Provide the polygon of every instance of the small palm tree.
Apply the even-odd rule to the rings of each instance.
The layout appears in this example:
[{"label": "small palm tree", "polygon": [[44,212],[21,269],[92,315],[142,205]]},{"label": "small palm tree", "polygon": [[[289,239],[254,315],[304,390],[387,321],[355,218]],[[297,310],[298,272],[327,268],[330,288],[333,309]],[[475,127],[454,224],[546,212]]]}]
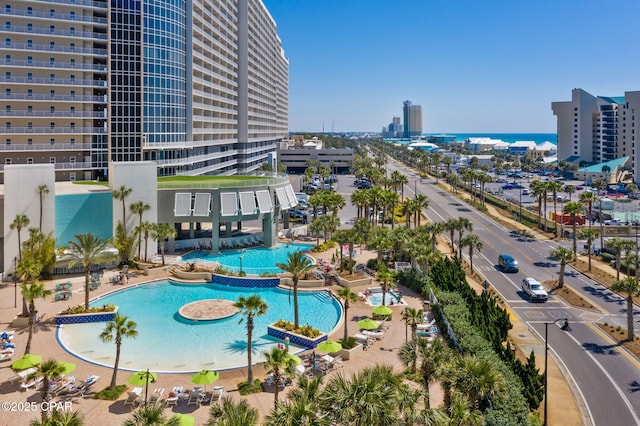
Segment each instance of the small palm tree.
[{"label": "small palm tree", "polygon": [[56,380],[64,374],[64,366],[58,362],[52,359],[50,359],[37,365],[36,370],[27,377],[27,380],[30,381],[38,378],[42,378],[42,382],[40,390],[43,404],[41,404],[41,417],[43,422],[46,422],[48,418],[48,410],[46,409],[48,404],[51,399],[50,390],[50,385],[51,381]]},{"label": "small palm tree", "polygon": [[173,416],[169,418],[164,414],[165,406],[161,403],[156,403],[154,404],[148,404],[142,405],[133,412],[131,417],[124,422],[124,426],[148,426],[152,425],[157,426],[180,426],[179,418]]},{"label": "small palm tree", "polygon": [[577,254],[577,238],[576,231],[577,223],[576,218],[583,210],[583,205],[579,202],[568,202],[564,205],[563,212],[564,214],[568,214],[571,218],[572,223],[573,245],[573,251],[575,257]]},{"label": "small palm tree", "polygon": [[249,405],[246,399],[242,399],[236,403],[230,398],[226,396],[222,398],[220,403],[212,406],[209,412],[209,419],[205,426],[254,426],[258,424],[260,416],[257,410]]},{"label": "small palm tree", "polygon": [[177,231],[173,227],[165,223],[160,224],[156,224],[153,229],[151,233],[151,237],[159,243],[161,253],[162,261],[162,265],[165,266],[165,246],[164,241],[169,238],[173,238],[177,235]]},{"label": "small palm tree", "polygon": [[266,369],[266,373],[273,375],[274,395],[274,408],[277,408],[278,402],[278,397],[280,384],[283,383],[284,375],[293,375],[295,371],[296,362],[293,357],[291,357],[286,349],[280,349],[277,347],[272,347],[270,351],[262,351],[265,359],[264,365]]},{"label": "small palm tree", "polygon": [[410,308],[406,308],[402,314],[402,318],[405,322],[405,324],[411,328],[412,340],[416,338],[416,333],[418,324],[421,323],[424,313],[423,309]]},{"label": "small palm tree", "polygon": [[386,294],[395,286],[394,280],[396,275],[385,267],[379,270],[377,277],[378,282],[381,284],[382,290],[382,305],[385,305]]},{"label": "small palm tree", "polygon": [[[139,215],[139,222],[138,227],[140,230],[142,229],[143,217],[144,212],[150,210],[151,206],[141,201],[131,203],[130,210],[135,213]],[[138,259],[141,260],[141,245],[142,233],[138,231]]]},{"label": "small palm tree", "polygon": [[39,229],[42,233],[43,210],[44,198],[44,196],[50,192],[49,188],[46,184],[42,184],[38,186],[39,202]]},{"label": "small palm tree", "polygon": [[[254,327],[254,318],[257,316],[261,316],[267,313],[268,307],[267,303],[258,295],[255,294],[248,297],[240,296],[234,304],[234,306],[240,310],[240,314],[244,317],[246,317],[247,341],[247,351],[248,367],[247,382],[249,385],[253,385],[252,357],[252,338]],[[239,322],[239,323],[243,321],[242,317]]]},{"label": "small palm tree", "polygon": [[301,376],[297,383],[297,387],[291,390],[288,394],[285,402],[277,404],[276,408],[272,410],[266,420],[265,425],[272,426],[302,425],[317,426],[328,426],[329,424],[324,418],[320,412],[319,401],[319,397],[321,390],[322,377],[315,377],[310,379],[305,376]]},{"label": "small palm tree", "polygon": [[348,287],[341,287],[336,294],[342,303],[344,311],[344,341],[347,341],[348,337],[348,310],[351,303],[357,302],[358,296]]},{"label": "small palm tree", "polygon": [[103,264],[112,262],[117,258],[115,254],[109,250],[110,247],[107,241],[103,240],[98,236],[91,233],[84,234],[75,234],[75,241],[69,241],[67,247],[62,247],[60,251],[62,259],[68,262],[68,267],[72,268],[76,265],[82,265],[85,278],[85,308],[89,309],[89,294],[90,290],[89,286],[91,269],[95,265]]},{"label": "small palm tree", "polygon": [[45,288],[44,284],[33,282],[29,284],[25,283],[21,285],[22,295],[28,304],[29,328],[28,340],[25,346],[25,354],[29,354],[33,336],[37,312],[35,304],[35,300],[39,298],[43,299],[52,294],[52,291]]},{"label": "small palm tree", "polygon": [[131,188],[127,188],[125,185],[121,185],[119,189],[113,190],[112,194],[113,198],[114,198],[122,202],[122,223],[125,236],[126,234],[126,210],[125,199],[131,194],[132,190]]},{"label": "small palm tree", "polygon": [[593,241],[599,237],[599,231],[591,228],[582,229],[577,232],[577,238],[583,240],[581,239],[587,240],[587,244],[588,266],[588,271],[591,271],[592,267],[591,256],[592,253],[591,248]]},{"label": "small palm tree", "polygon": [[80,426],[84,425],[82,416],[79,411],[70,412],[53,409],[51,412],[51,417],[41,421],[35,419],[31,421],[30,426]]},{"label": "small palm tree", "polygon": [[562,288],[564,284],[564,277],[566,264],[574,259],[575,257],[572,250],[562,246],[558,246],[549,253],[550,258],[560,261],[560,270],[558,283],[558,287]]},{"label": "small palm tree", "polygon": [[464,236],[460,242],[460,247],[468,247],[469,253],[470,267],[473,272],[473,255],[474,251],[480,252],[483,248],[483,244],[477,234],[469,234]]},{"label": "small palm tree", "polygon": [[480,408],[487,398],[493,398],[501,396],[506,393],[507,387],[504,377],[497,368],[494,362],[486,358],[479,358],[474,356],[466,355],[457,360],[457,373],[454,379],[454,386],[464,395],[468,396],[474,407]]},{"label": "small palm tree", "polygon": [[287,263],[276,263],[277,267],[291,274],[291,278],[293,283],[294,309],[294,327],[298,329],[299,325],[298,298],[298,282],[301,277],[314,266],[311,260],[299,251],[288,254]]},{"label": "small palm tree", "polygon": [[627,303],[627,341],[634,342],[634,328],[633,305],[633,296],[640,296],[640,284],[634,277],[627,277],[622,280],[615,282],[610,288],[612,291],[626,294],[625,298]]},{"label": "small palm tree", "polygon": [[148,247],[148,241],[150,237],[154,227],[154,224],[150,222],[142,222],[139,226],[137,230],[138,233],[143,236],[145,244],[144,243],[145,248],[144,253],[144,260],[145,262],[149,259],[147,259]]},{"label": "small palm tree", "polygon": [[22,260],[22,251],[21,234],[21,230],[27,227],[30,222],[28,216],[21,214],[17,214],[13,221],[10,225],[10,230],[17,230],[19,254],[18,260]]},{"label": "small palm tree", "polygon": [[134,338],[138,336],[137,324],[124,315],[116,314],[113,321],[108,322],[105,328],[99,336],[100,340],[108,343],[114,341],[116,345],[116,356],[110,385],[110,389],[113,390],[116,388],[117,375],[120,357],[122,338]]}]

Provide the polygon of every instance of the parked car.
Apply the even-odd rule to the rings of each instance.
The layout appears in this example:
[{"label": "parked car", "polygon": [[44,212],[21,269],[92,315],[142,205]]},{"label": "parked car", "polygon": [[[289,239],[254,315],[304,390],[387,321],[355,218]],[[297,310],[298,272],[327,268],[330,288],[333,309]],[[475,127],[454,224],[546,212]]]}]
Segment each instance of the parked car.
[{"label": "parked car", "polygon": [[498,258],[498,262],[503,271],[507,273],[509,272],[513,272],[515,273],[519,271],[519,267],[518,263],[512,255],[506,254],[500,254]]},{"label": "parked car", "polygon": [[523,279],[521,287],[523,291],[532,301],[545,302],[548,300],[548,294],[540,282],[534,278],[528,277]]},{"label": "parked car", "polygon": [[530,195],[531,192],[530,189],[526,188],[522,190],[522,194],[525,195]]}]

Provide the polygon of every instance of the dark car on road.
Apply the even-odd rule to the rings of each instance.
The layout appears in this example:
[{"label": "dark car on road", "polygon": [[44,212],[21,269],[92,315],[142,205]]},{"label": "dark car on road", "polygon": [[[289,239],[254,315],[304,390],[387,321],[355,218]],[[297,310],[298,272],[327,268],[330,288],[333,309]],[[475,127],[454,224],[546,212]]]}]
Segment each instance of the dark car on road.
[{"label": "dark car on road", "polygon": [[498,262],[500,266],[504,272],[518,272],[519,268],[518,263],[513,256],[506,254],[500,254],[498,258]]}]

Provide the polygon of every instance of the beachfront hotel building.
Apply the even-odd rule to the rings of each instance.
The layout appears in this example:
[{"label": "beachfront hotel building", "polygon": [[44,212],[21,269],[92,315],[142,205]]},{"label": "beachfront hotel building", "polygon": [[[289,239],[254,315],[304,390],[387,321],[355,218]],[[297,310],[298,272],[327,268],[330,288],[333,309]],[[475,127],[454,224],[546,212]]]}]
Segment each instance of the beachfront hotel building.
[{"label": "beachfront hotel building", "polygon": [[640,181],[640,152],[635,145],[636,135],[640,135],[640,116],[636,117],[636,112],[640,112],[640,91],[625,92],[624,96],[613,97],[605,96],[595,96],[581,89],[577,88],[572,91],[572,101],[552,102],[552,112],[557,116],[558,152],[558,159],[576,163],[591,164],[600,164],[624,157],[630,157],[630,165],[635,181]]},{"label": "beachfront hotel building", "polygon": [[137,0],[106,1],[96,0],[58,0],[36,1],[6,0],[0,9],[4,22],[0,28],[4,40],[0,80],[0,133],[0,182],[4,182],[4,166],[14,164],[54,164],[56,181],[107,179],[110,162],[153,161],[159,175],[228,175],[248,173],[276,160],[276,143],[288,136],[288,61],[284,54],[274,21],[261,0],[167,0],[150,2]]},{"label": "beachfront hotel building", "polygon": [[423,129],[422,126],[422,106],[413,104],[408,100],[403,103],[404,129],[404,138],[421,137]]}]

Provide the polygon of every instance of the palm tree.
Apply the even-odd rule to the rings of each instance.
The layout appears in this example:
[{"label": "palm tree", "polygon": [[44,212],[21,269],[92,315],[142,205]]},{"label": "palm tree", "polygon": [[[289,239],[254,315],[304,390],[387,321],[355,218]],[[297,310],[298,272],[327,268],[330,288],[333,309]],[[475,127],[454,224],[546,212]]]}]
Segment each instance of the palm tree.
[{"label": "palm tree", "polygon": [[[267,313],[268,308],[267,304],[259,295],[255,294],[248,297],[240,296],[234,304],[234,307],[238,308],[241,315],[246,318],[247,338],[247,347],[248,369],[247,382],[251,387],[253,384],[252,357],[252,338],[254,327],[254,317],[263,315]],[[241,318],[239,322],[240,323],[244,320]]]},{"label": "palm tree", "polygon": [[462,244],[461,244],[465,230],[472,232],[473,230],[473,223],[469,221],[469,219],[462,217],[457,219],[459,224],[457,230],[459,234],[458,237],[458,258],[462,261]]},{"label": "palm tree", "polygon": [[583,205],[579,202],[567,202],[564,206],[563,210],[563,214],[567,214],[571,217],[573,238],[573,252],[575,257],[577,254],[577,240],[576,229],[577,223],[576,219],[577,215],[583,211]]},{"label": "palm tree", "polygon": [[126,210],[125,199],[132,193],[132,189],[128,188],[124,185],[121,185],[119,189],[113,190],[112,194],[113,198],[114,198],[122,202],[122,223],[125,236],[126,234]]},{"label": "palm tree", "polygon": [[473,271],[473,256],[474,250],[480,252],[483,248],[483,244],[477,234],[467,234],[460,242],[460,247],[468,247],[469,251],[469,257],[471,270]]},{"label": "palm tree", "polygon": [[351,303],[356,303],[358,299],[357,294],[352,291],[350,287],[341,287],[336,293],[337,297],[339,298],[342,303],[344,311],[344,341],[346,342],[348,338],[348,310]]},{"label": "palm tree", "polygon": [[550,258],[560,261],[560,270],[558,283],[558,287],[562,288],[564,284],[564,275],[565,271],[566,263],[571,261],[575,258],[574,254],[572,250],[562,246],[558,246],[549,253]]},{"label": "palm tree", "polygon": [[301,252],[297,251],[289,254],[287,259],[287,263],[276,263],[277,267],[291,274],[291,278],[293,285],[294,307],[294,326],[297,330],[299,326],[298,297],[298,283],[300,278],[306,273],[314,267],[312,261]]},{"label": "palm tree", "polygon": [[106,326],[99,336],[101,341],[108,343],[115,341],[116,349],[116,356],[110,385],[110,389],[113,390],[116,388],[117,375],[120,357],[122,338],[134,338],[138,336],[137,324],[124,315],[117,314],[112,321],[108,322]]},{"label": "palm tree", "polygon": [[17,214],[13,221],[10,225],[10,230],[17,230],[19,254],[18,260],[22,261],[22,251],[21,234],[21,230],[25,228],[29,225],[29,219],[27,215],[21,214]]},{"label": "palm tree", "polygon": [[461,393],[457,392],[452,396],[449,411],[448,425],[480,426],[484,424],[484,419],[481,413],[477,410],[472,408],[467,397]]},{"label": "palm tree", "polygon": [[455,237],[455,232],[459,229],[460,225],[460,222],[455,218],[451,218],[446,221],[443,225],[444,229],[450,233],[451,253],[453,256],[455,253],[455,245],[454,247],[455,240],[454,235]]},{"label": "palm tree", "polygon": [[38,186],[39,202],[39,229],[42,233],[43,208],[44,198],[44,195],[48,194],[50,191],[47,185],[46,184],[42,184]]},{"label": "palm tree", "polygon": [[393,288],[395,287],[394,279],[396,274],[388,270],[385,265],[385,267],[379,269],[377,276],[377,281],[381,284],[382,290],[382,305],[385,305],[386,294]]},{"label": "palm tree", "polygon": [[319,426],[330,426],[320,411],[319,400],[321,389],[322,377],[314,377],[310,379],[306,376],[302,376],[298,379],[297,386],[288,393],[286,401],[277,405],[270,413],[265,424],[269,426],[292,426],[296,425]]},{"label": "palm tree", "polygon": [[254,426],[258,424],[260,418],[258,410],[250,406],[246,399],[242,399],[235,403],[230,397],[226,396],[221,399],[220,403],[212,406],[209,412],[209,419],[205,426]]},{"label": "palm tree", "polygon": [[457,373],[454,379],[454,385],[463,395],[467,395],[475,408],[482,408],[482,404],[487,400],[504,395],[507,389],[504,377],[497,368],[494,362],[486,358],[480,358],[475,356],[465,355],[456,361],[457,369]]},{"label": "palm tree", "polygon": [[598,198],[596,193],[592,191],[583,191],[579,196],[579,202],[587,206],[588,210],[588,227],[591,228],[593,220],[592,209],[593,211],[593,204]]},{"label": "palm tree", "polygon": [[50,394],[50,383],[60,377],[64,374],[65,366],[52,359],[49,359],[44,362],[37,365],[34,372],[27,376],[26,380],[30,381],[38,378],[42,378],[40,390],[42,400],[41,409],[41,414],[42,422],[46,422],[48,418],[48,403],[52,398]]},{"label": "palm tree", "polygon": [[[546,186],[547,186],[548,191],[552,192],[553,196],[554,210],[554,216],[557,209],[557,195],[558,191],[562,190],[563,186],[563,184],[557,181],[549,181]],[[557,228],[557,222],[558,221],[554,220],[554,235],[556,236],[558,235]]]},{"label": "palm tree", "polygon": [[83,426],[83,420],[82,416],[79,411],[70,412],[66,411],[61,411],[57,409],[53,409],[51,412],[51,417],[46,419],[47,420],[39,421],[34,419],[30,422],[30,426]]},{"label": "palm tree", "polygon": [[[143,220],[143,213],[151,209],[151,206],[141,201],[131,203],[130,210],[135,213],[139,215],[139,222],[138,226],[141,231]],[[142,234],[138,231],[138,259],[141,260],[141,244]]]},{"label": "palm tree", "polygon": [[429,206],[429,202],[426,196],[422,194],[416,194],[414,198],[415,210],[414,214],[416,218],[414,221],[414,226],[420,226],[421,222],[422,213],[423,209],[427,209]]},{"label": "palm tree", "polygon": [[634,243],[633,241],[627,240],[620,238],[613,238],[610,240],[608,240],[608,246],[614,249],[616,254],[616,280],[620,282],[620,269],[621,265],[622,251],[629,250],[633,247]]},{"label": "palm tree", "polygon": [[177,231],[170,225],[165,223],[155,224],[150,236],[159,243],[161,253],[162,261],[162,265],[165,266],[165,240],[169,238],[173,238],[177,235]]},{"label": "palm tree", "polygon": [[25,348],[25,354],[29,354],[35,326],[37,312],[35,304],[35,300],[39,298],[44,299],[52,294],[52,291],[45,288],[44,284],[33,282],[29,284],[25,283],[21,285],[22,295],[28,304],[29,330],[28,339]]},{"label": "palm tree", "polygon": [[431,247],[431,252],[435,252],[437,248],[437,237],[445,230],[444,223],[440,222],[432,222],[422,227],[424,228],[422,229],[430,235]]},{"label": "palm tree", "polygon": [[578,231],[577,238],[583,240],[583,239],[587,240],[588,267],[588,270],[590,273],[592,264],[591,259],[592,255],[591,247],[594,240],[598,238],[599,234],[599,231],[589,228],[585,228],[587,229],[582,229]]},{"label": "palm tree", "polygon": [[145,243],[144,258],[145,263],[148,259],[147,260],[148,246],[148,241],[154,228],[154,224],[150,222],[145,221],[140,224],[137,230],[139,234],[143,235]]},{"label": "palm tree", "polygon": [[296,363],[295,359],[289,355],[288,350],[284,349],[280,349],[277,347],[272,347],[270,351],[262,351],[265,358],[264,365],[266,369],[266,374],[271,374],[273,378],[274,394],[274,409],[277,408],[278,402],[278,396],[280,384],[283,383],[284,375],[293,375],[295,371]]},{"label": "palm tree", "polygon": [[109,250],[109,243],[98,236],[90,233],[84,234],[75,234],[75,241],[69,241],[67,246],[60,249],[63,260],[68,261],[68,268],[72,268],[76,265],[82,265],[85,278],[85,308],[89,309],[89,287],[91,270],[93,266],[112,262],[117,258],[115,254]]},{"label": "palm tree", "polygon": [[533,196],[537,199],[538,203],[538,211],[539,225],[542,229],[542,222],[544,215],[544,211],[543,213],[542,206],[543,198],[545,197],[544,182],[539,180],[535,180],[530,183],[530,189]]},{"label": "palm tree", "polygon": [[167,418],[164,413],[165,407],[163,403],[156,403],[154,404],[146,404],[142,405],[133,412],[131,417],[124,422],[124,426],[148,426],[152,425],[157,426],[180,426],[179,418],[174,416]]},{"label": "palm tree", "polygon": [[417,325],[421,323],[424,313],[423,309],[410,308],[406,308],[402,314],[402,318],[405,322],[405,325],[411,327],[411,331],[412,341],[416,338]]},{"label": "palm tree", "polygon": [[572,195],[572,194],[576,192],[576,189],[575,185],[567,184],[563,186],[563,192],[565,192],[568,196],[568,200],[571,201]]},{"label": "palm tree", "polygon": [[626,294],[627,310],[627,341],[634,342],[634,328],[633,305],[633,296],[640,296],[640,284],[634,277],[625,277],[623,280],[615,282],[610,288],[612,291]]}]

